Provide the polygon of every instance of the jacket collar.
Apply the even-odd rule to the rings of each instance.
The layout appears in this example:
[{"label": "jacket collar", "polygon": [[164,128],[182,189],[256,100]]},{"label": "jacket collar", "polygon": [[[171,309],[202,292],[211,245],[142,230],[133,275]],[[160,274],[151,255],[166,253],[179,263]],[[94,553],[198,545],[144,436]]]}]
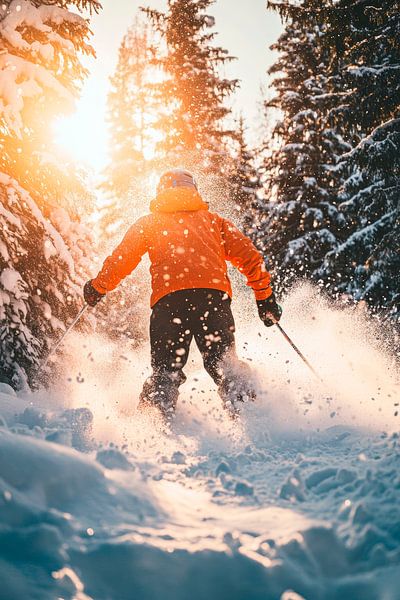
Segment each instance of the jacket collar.
[{"label": "jacket collar", "polygon": [[150,203],[150,211],[153,213],[170,213],[184,211],[189,211],[208,210],[208,204],[203,200],[198,191],[193,188],[179,187],[175,188],[170,188],[157,195]]}]

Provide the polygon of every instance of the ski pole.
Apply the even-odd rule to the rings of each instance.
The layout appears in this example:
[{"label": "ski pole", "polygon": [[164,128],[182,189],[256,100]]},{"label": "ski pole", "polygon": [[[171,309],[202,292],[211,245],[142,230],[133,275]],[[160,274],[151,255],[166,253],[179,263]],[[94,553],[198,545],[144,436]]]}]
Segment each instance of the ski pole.
[{"label": "ski pole", "polygon": [[55,353],[59,347],[78,322],[84,313],[87,309],[89,305],[85,304],[79,312],[73,321],[59,340],[51,350],[46,359],[39,369],[39,371],[45,368],[49,360]]},{"label": "ski pole", "polygon": [[271,319],[283,336],[295,351],[302,360],[308,367],[311,370],[315,377],[319,379],[323,383],[322,379],[315,370],[303,354],[291,339],[282,327],[274,317],[269,313],[268,317]]}]

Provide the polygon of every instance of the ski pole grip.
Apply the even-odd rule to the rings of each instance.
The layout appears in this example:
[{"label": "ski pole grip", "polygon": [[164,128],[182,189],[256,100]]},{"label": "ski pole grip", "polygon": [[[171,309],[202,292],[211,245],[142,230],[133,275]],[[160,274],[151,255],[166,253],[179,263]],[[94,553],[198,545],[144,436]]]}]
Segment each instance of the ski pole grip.
[{"label": "ski pole grip", "polygon": [[271,314],[273,313],[268,312],[267,311],[266,316],[275,326],[278,322],[277,319]]}]

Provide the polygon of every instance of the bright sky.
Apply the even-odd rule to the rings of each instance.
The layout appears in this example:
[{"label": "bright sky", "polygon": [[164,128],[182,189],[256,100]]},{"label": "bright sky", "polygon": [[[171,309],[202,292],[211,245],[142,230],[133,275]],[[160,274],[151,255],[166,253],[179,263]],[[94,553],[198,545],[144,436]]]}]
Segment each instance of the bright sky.
[{"label": "bright sky", "polygon": [[[89,62],[90,75],[85,85],[75,114],[57,124],[57,140],[78,159],[89,163],[97,171],[105,165],[107,158],[107,146],[106,101],[109,85],[109,78],[115,69],[119,46],[124,34],[138,12],[139,6],[148,5],[155,8],[165,9],[167,0],[103,0],[103,12],[92,17],[92,29],[94,33],[92,42],[97,54],[97,59]],[[265,9],[265,0],[217,0],[209,12],[216,18],[217,43],[239,58],[226,68],[226,75],[230,78],[240,78],[242,88],[237,92],[234,104],[234,110],[243,114],[254,135],[260,130],[260,85],[265,86],[267,80],[266,73],[268,66],[274,61],[274,54],[268,48],[276,40],[282,29],[278,15]]]}]

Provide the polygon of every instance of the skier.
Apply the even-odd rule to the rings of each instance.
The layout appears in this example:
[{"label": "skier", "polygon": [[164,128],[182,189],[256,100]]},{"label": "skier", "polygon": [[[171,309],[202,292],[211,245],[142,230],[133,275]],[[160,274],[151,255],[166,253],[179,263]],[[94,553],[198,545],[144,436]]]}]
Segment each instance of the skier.
[{"label": "skier", "polygon": [[211,212],[199,193],[193,176],[186,170],[176,169],[165,172],[160,178],[155,199],[150,203],[150,212],[132,225],[119,245],[105,261],[99,274],[84,285],[84,299],[91,306],[95,306],[105,294],[117,287],[121,280],[131,273],[147,251],[150,257],[152,282],[150,334],[152,374],[145,383],[139,400],[139,411],[154,405],[168,421],[173,416],[177,402],[179,386],[186,380],[183,369],[188,359],[189,347],[193,336],[202,355],[205,369],[216,383],[225,407],[233,417],[239,413],[238,402],[255,397],[249,379],[249,368],[236,357],[234,336],[235,326],[231,308],[232,289],[227,273],[227,260],[247,277],[247,283],[254,291],[260,317],[266,326],[274,325],[271,319],[279,320],[282,312],[271,289],[270,278],[262,257],[251,241],[230,222],[219,215]]}]

